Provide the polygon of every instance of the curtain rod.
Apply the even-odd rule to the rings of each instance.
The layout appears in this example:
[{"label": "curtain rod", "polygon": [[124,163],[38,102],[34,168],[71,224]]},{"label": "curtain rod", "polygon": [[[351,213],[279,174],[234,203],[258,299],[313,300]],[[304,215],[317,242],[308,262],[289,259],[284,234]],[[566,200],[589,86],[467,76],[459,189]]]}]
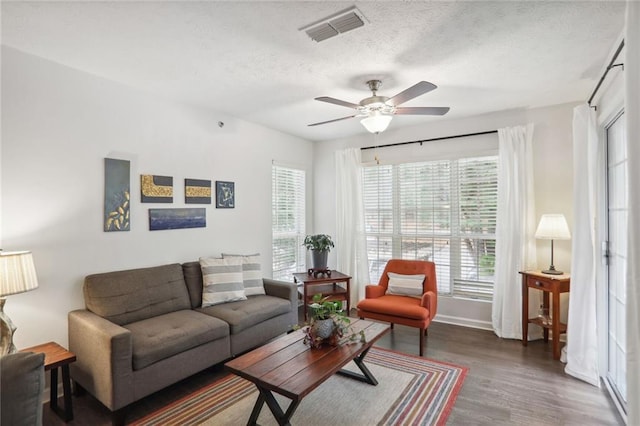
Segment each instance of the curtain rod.
[{"label": "curtain rod", "polygon": [[[623,64],[614,64],[614,63],[622,50],[624,46],[624,38],[620,44],[607,67],[604,72],[595,88],[588,101],[588,104],[591,108],[591,103],[606,77],[609,71],[613,68],[619,66],[623,66]],[[598,109],[594,105],[593,108]]]},{"label": "curtain rod", "polygon": [[412,144],[435,141],[442,140],[457,138],[472,136],[482,135],[495,133],[499,132],[496,130],[487,131],[474,133],[464,134],[449,136],[440,137],[428,139],[413,141],[394,143],[382,145],[363,147],[359,148],[362,150],[374,149],[379,148],[383,148],[397,146]]}]

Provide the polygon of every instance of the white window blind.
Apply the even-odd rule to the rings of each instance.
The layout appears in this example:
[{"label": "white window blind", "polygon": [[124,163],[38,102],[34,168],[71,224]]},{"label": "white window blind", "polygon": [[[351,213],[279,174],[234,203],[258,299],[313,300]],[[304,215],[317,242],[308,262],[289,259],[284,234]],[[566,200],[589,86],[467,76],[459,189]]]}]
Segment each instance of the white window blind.
[{"label": "white window blind", "polygon": [[363,171],[366,229],[371,278],[374,282],[378,280],[389,258],[428,260],[435,262],[439,293],[456,296],[491,300],[493,286],[493,267],[495,260],[495,231],[497,188],[497,156],[470,158],[367,167]]},{"label": "white window blind", "polygon": [[305,171],[273,165],[272,170],[272,263],[273,278],[282,280],[291,281],[293,273],[305,270],[306,256],[305,250],[302,245],[305,234]]}]

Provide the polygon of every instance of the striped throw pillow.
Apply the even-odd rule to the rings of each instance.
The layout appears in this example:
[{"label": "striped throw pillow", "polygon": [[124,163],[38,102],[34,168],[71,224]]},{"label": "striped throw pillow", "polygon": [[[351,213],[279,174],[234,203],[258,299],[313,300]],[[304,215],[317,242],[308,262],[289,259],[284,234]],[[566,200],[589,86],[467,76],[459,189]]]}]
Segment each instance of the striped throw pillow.
[{"label": "striped throw pillow", "polygon": [[388,273],[389,280],[386,294],[401,295],[415,297],[421,297],[423,293],[423,283],[425,279],[425,274],[415,275],[405,275],[389,272]]},{"label": "striped throw pillow", "polygon": [[242,267],[243,283],[246,296],[261,295],[267,294],[265,292],[262,277],[260,257],[260,254],[244,255],[228,254],[222,253],[223,258],[240,257],[242,260]]},{"label": "striped throw pillow", "polygon": [[242,274],[242,258],[199,258],[203,276],[203,288],[202,307],[209,306],[232,301],[246,300],[246,295],[244,290]]}]

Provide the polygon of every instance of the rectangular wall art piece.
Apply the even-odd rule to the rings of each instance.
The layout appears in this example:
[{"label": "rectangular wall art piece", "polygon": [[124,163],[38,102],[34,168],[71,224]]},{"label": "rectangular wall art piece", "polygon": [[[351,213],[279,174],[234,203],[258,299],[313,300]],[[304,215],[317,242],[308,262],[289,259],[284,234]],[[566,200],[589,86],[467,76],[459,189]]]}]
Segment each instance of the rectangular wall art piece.
[{"label": "rectangular wall art piece", "polygon": [[185,204],[211,204],[211,180],[185,179]]},{"label": "rectangular wall art piece", "polygon": [[146,203],[173,203],[173,177],[169,176],[141,175],[141,202]]},{"label": "rectangular wall art piece", "polygon": [[173,208],[171,209],[149,209],[149,227],[150,231],[159,230],[194,228],[206,227],[206,208]]},{"label": "rectangular wall art piece", "polygon": [[235,208],[235,197],[234,182],[216,181],[216,208]]},{"label": "rectangular wall art piece", "polygon": [[105,188],[103,228],[105,232],[130,231],[130,161],[124,160],[105,158]]}]

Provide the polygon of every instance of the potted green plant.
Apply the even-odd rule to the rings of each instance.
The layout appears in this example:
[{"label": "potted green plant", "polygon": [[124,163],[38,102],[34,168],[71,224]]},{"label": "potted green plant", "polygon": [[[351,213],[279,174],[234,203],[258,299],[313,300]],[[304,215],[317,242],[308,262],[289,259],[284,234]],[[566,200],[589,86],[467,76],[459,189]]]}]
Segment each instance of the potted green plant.
[{"label": "potted green plant", "polygon": [[316,234],[314,235],[307,235],[304,240],[303,244],[312,254],[312,258],[313,270],[318,271],[323,271],[328,269],[327,266],[328,255],[330,251],[334,246],[334,244],[330,236],[326,234]]},{"label": "potted green plant", "polygon": [[361,342],[366,342],[365,338],[364,331],[356,332],[350,328],[350,320],[342,309],[341,302],[329,300],[330,296],[323,297],[321,293],[313,296],[313,303],[309,305],[310,311],[311,321],[305,330],[305,336],[304,343],[309,345],[313,348],[317,348],[326,343],[336,347],[345,336],[348,341],[354,341],[359,338]]}]

